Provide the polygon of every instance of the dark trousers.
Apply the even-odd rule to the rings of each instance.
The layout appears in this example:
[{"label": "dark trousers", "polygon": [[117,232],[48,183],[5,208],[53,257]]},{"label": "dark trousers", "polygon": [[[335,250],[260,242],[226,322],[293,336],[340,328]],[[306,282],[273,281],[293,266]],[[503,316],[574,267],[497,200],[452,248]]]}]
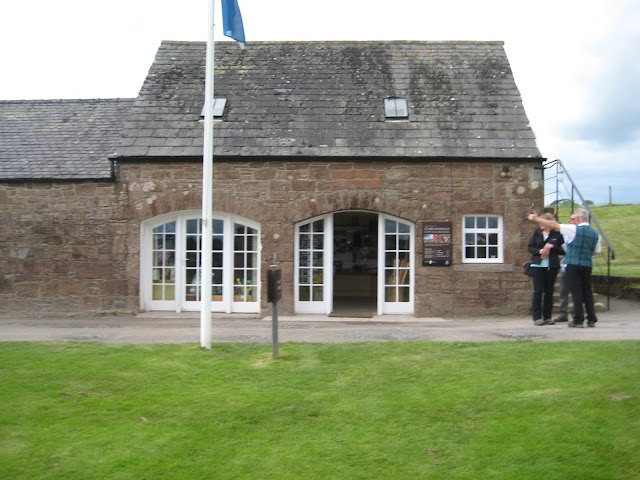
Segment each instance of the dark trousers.
[{"label": "dark trousers", "polygon": [[573,322],[576,324],[582,324],[584,321],[584,310],[586,310],[586,317],[588,322],[593,323],[597,322],[595,311],[592,288],[591,267],[575,265],[569,265],[566,266],[565,278],[574,302]]},{"label": "dark trousers", "polygon": [[532,267],[533,275],[532,315],[534,321],[540,319],[551,319],[553,306],[553,294],[555,281],[559,269],[555,268]]}]

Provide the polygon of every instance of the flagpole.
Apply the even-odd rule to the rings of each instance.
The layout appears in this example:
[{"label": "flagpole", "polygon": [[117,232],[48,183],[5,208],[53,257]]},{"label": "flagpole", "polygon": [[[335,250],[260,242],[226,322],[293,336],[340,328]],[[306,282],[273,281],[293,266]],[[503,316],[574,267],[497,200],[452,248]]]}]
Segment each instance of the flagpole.
[{"label": "flagpole", "polygon": [[214,96],[214,0],[209,0],[208,25],[208,36],[206,50],[205,90],[204,140],[203,159],[202,212],[201,281],[201,306],[200,327],[201,347],[211,349],[212,325],[212,235],[213,213],[213,118]]}]

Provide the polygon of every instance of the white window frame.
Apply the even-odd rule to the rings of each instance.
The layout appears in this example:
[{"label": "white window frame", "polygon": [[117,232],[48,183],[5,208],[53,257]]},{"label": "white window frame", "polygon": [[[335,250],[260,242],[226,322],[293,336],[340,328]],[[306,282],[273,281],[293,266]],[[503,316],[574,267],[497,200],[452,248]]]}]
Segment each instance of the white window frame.
[{"label": "white window frame", "polygon": [[[333,308],[333,214],[316,217],[300,222],[295,226],[295,244],[294,253],[295,257],[294,268],[294,307],[296,313],[326,314],[330,314]],[[301,226],[313,223],[317,221],[324,221],[323,232],[324,235],[323,246],[324,259],[323,264],[323,301],[301,301],[299,297],[300,277],[300,244]]]},{"label": "white window frame", "polygon": [[407,99],[403,98],[385,98],[384,100],[385,118],[389,120],[407,120],[409,117],[408,104]]},{"label": "white window frame", "polygon": [[[330,314],[333,309],[334,286],[333,282],[334,270],[333,262],[334,256],[334,213],[305,220],[296,224],[294,239],[295,243],[294,252],[295,257],[294,268],[294,309],[296,314]],[[378,237],[377,314],[414,314],[415,292],[415,224],[400,218],[384,214],[378,212]],[[410,262],[408,271],[409,279],[409,302],[391,301],[385,301],[385,241],[386,237],[385,224],[386,219],[400,223],[408,227],[409,231],[403,234],[409,236],[409,254]],[[313,223],[320,220],[324,221],[323,301],[301,301],[299,297],[300,277],[300,244],[301,226]]]},{"label": "white window frame", "polygon": [[[415,223],[393,216],[380,213],[378,216],[378,279],[377,286],[378,314],[414,314],[415,292],[415,263],[416,259],[415,250]],[[393,301],[386,301],[386,272],[387,268],[385,260],[386,251],[386,221],[388,220],[409,228],[409,232],[402,233],[398,232],[389,234],[396,237],[400,235],[409,237],[409,266],[408,270],[409,282],[407,285],[409,289],[409,302]]]},{"label": "white window frame", "polygon": [[[142,311],[200,311],[200,301],[192,302],[184,300],[177,295],[185,286],[184,270],[185,238],[185,228],[187,219],[201,219],[201,210],[189,210],[168,213],[142,221],[140,228],[140,307]],[[262,248],[260,224],[247,218],[231,215],[221,212],[213,212],[213,219],[224,221],[224,239],[223,262],[224,267],[223,294],[223,301],[212,301],[212,311],[228,313],[259,313],[260,309],[261,263],[261,252]],[[153,260],[151,248],[154,228],[172,221],[176,221],[176,243],[175,247],[176,259],[176,284],[175,288],[176,296],[175,300],[152,300],[152,267]],[[234,223],[239,223],[257,230],[257,285],[258,291],[255,302],[236,302],[233,297],[234,285]]]},{"label": "white window frame", "polygon": [[[471,264],[489,264],[504,263],[504,243],[503,216],[495,214],[479,214],[474,214],[464,215],[462,219],[462,263]],[[468,258],[466,250],[467,246],[466,239],[468,233],[473,235],[482,234],[488,235],[493,234],[497,234],[497,256],[494,258]],[[477,224],[478,217],[495,218],[499,221],[496,228],[489,228],[488,224],[484,227],[466,227],[466,220],[469,218],[474,218],[474,225]]]}]

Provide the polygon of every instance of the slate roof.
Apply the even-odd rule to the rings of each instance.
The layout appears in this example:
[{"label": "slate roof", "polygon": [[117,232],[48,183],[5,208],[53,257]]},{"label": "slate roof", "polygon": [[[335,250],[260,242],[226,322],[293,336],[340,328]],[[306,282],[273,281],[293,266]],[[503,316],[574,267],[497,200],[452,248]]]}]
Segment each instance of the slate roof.
[{"label": "slate roof", "polygon": [[[215,123],[214,156],[231,159],[238,157],[364,158],[397,157],[419,159],[445,158],[512,159],[540,157],[502,42],[440,42],[369,41],[365,42],[251,42],[244,51],[235,43],[216,43],[215,96],[228,98],[223,121]],[[202,157],[203,123],[199,121],[204,101],[205,69],[205,42],[163,42],[124,127],[122,140],[117,150],[117,157],[148,159],[152,157]],[[383,99],[389,97],[408,98],[410,121],[385,121]]]},{"label": "slate roof", "polygon": [[10,180],[59,179],[108,179],[112,177],[110,155],[114,154],[126,113],[133,101],[129,99],[97,99],[93,100],[36,100],[0,101],[0,179]]}]

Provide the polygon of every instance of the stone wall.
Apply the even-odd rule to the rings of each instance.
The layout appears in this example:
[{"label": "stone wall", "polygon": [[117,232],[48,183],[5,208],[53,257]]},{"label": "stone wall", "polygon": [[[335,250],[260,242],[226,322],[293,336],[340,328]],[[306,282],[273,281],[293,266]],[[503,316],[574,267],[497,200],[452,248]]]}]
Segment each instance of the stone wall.
[{"label": "stone wall", "polygon": [[634,300],[640,300],[640,277],[610,277],[610,279],[605,275],[593,275],[593,287],[594,291],[603,295],[609,295],[613,297]]},{"label": "stone wall", "polygon": [[[331,212],[359,210],[389,214],[416,223],[416,315],[435,317],[527,313],[530,302],[530,283],[520,267],[528,258],[526,243],[535,226],[524,219],[532,203],[542,204],[541,172],[532,168],[538,161],[509,164],[510,176],[502,176],[504,163],[452,162],[415,163],[342,161],[302,161],[278,162],[216,162],[214,169],[214,210],[247,217],[261,224],[263,273],[275,257],[283,272],[283,297],[280,306],[281,315],[293,314],[294,226],[298,222]],[[201,163],[187,162],[119,163],[116,183],[78,182],[0,183],[0,306],[4,313],[18,312],[43,314],[130,311],[139,308],[140,260],[140,222],[161,214],[201,208]],[[461,263],[462,239],[460,228],[463,214],[498,214],[504,217],[504,265],[470,265]],[[423,221],[451,221],[453,226],[453,267],[422,267],[421,225]],[[262,289],[262,313],[269,314],[265,288]]]},{"label": "stone wall", "polygon": [[43,315],[52,313],[101,312],[131,310],[137,306],[137,294],[135,289],[130,290],[126,267],[129,255],[127,239],[127,219],[113,215],[119,203],[116,184],[88,182],[53,182],[0,184],[0,307],[3,313],[35,313]]},{"label": "stone wall", "polygon": [[[501,176],[503,163],[436,162],[432,163],[362,162],[289,161],[285,162],[216,162],[214,170],[214,210],[242,216],[260,223],[262,236],[262,271],[266,270],[274,257],[283,269],[283,293],[280,314],[293,314],[294,239],[295,223],[328,213],[347,210],[362,210],[390,214],[416,223],[416,316],[467,316],[490,314],[526,313],[530,305],[530,281],[522,272],[521,265],[530,258],[525,245],[536,226],[525,220],[531,204],[541,205],[540,171],[532,169],[533,164],[510,164],[510,177]],[[118,174],[132,217],[128,230],[131,251],[139,244],[140,222],[164,213],[201,208],[201,169],[199,164],[183,163],[128,163],[120,165]],[[498,265],[461,265],[462,241],[460,227],[463,214],[498,214],[504,217],[505,263]],[[454,267],[421,267],[422,247],[420,227],[423,221],[452,221]],[[139,282],[139,256],[131,255],[128,265],[129,279]],[[267,314],[266,288],[262,288],[262,312]]]}]

